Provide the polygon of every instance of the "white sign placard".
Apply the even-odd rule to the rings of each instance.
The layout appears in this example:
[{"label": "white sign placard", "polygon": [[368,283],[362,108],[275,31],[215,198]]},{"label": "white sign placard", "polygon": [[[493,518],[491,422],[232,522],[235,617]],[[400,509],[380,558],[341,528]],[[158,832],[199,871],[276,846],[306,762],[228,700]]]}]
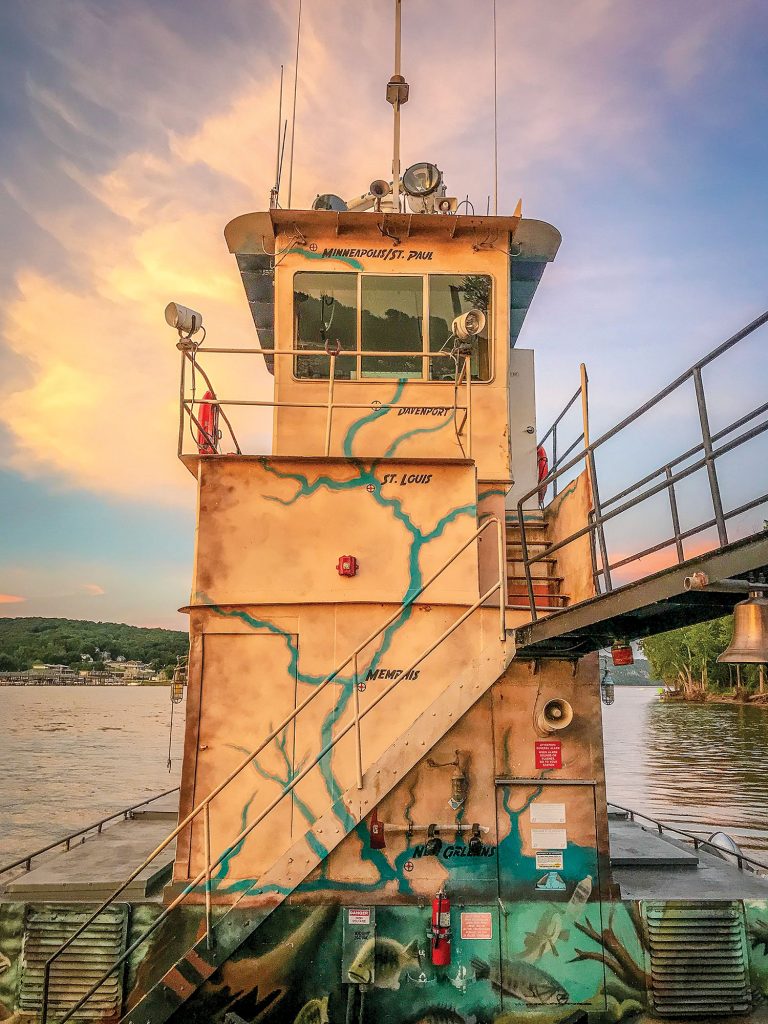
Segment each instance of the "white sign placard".
[{"label": "white sign placard", "polygon": [[554,870],[559,871],[563,869],[563,856],[562,852],[557,851],[543,851],[536,853],[535,858],[537,870]]},{"label": "white sign placard", "polygon": [[567,834],[565,829],[539,829],[533,828],[531,831],[531,841],[533,850],[550,850],[565,849],[567,846]]},{"label": "white sign placard", "polygon": [[348,920],[350,925],[369,925],[371,922],[370,908],[348,908]]},{"label": "white sign placard", "polygon": [[538,801],[534,801],[530,807],[530,819],[531,823],[551,824],[564,824],[566,821],[566,811],[565,804],[561,803],[553,803]]}]

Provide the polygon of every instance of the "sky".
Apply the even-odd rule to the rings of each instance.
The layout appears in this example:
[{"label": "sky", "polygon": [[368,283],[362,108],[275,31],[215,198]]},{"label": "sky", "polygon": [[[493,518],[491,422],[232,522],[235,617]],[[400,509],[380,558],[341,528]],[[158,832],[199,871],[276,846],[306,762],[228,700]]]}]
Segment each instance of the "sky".
[{"label": "sky", "polygon": [[[223,226],[236,215],[266,207],[274,173],[274,144],[280,64],[291,92],[298,2],[291,0],[130,0],[5,0],[0,9],[0,430],[0,615],[54,615],[186,628],[176,609],[188,601],[194,529],[195,482],[176,459],[178,356],[162,310],[171,298],[204,310],[209,339],[218,345],[253,345],[254,330],[234,261],[223,240]],[[536,349],[538,424],[548,425],[577,386],[580,361],[589,367],[593,439],[706,352],[763,311],[767,303],[768,9],[760,0],[571,0],[498,0],[499,212],[510,212],[522,196],[524,214],[556,224],[564,242],[536,297],[518,344]],[[294,154],[293,205],[306,208],[318,192],[359,195],[373,178],[389,177],[392,111],[383,98],[392,63],[392,4],[381,0],[304,0]],[[403,165],[431,159],[445,172],[449,194],[471,197],[482,210],[493,183],[492,0],[403,0],[403,69],[412,90],[403,114]],[[676,398],[618,454],[606,458],[606,485],[638,476],[686,443],[695,408]],[[765,333],[749,352],[707,376],[714,422],[763,394],[768,380]],[[618,550],[642,536],[656,513],[640,513],[611,538]],[[723,472],[736,491],[750,472],[740,453]],[[704,492],[692,481],[683,518],[699,513]],[[254,370],[254,388],[268,397],[271,378]]]}]

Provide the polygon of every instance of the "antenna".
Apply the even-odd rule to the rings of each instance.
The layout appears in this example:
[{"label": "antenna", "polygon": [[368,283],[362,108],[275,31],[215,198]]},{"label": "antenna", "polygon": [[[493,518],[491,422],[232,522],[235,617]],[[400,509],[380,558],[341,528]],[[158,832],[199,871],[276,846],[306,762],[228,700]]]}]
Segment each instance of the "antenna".
[{"label": "antenna", "polygon": [[399,212],[400,208],[400,108],[408,99],[409,87],[401,73],[401,0],[395,0],[395,38],[394,73],[387,86],[386,99],[393,107],[394,123],[393,127],[392,200],[395,211]]},{"label": "antenna", "polygon": [[497,33],[496,10],[496,0],[493,0],[493,77],[494,99],[493,109],[494,115],[494,216],[498,216],[498,130],[497,97],[498,93],[497,84]]},{"label": "antenna", "polygon": [[294,153],[295,129],[299,59],[300,34],[301,26],[302,0],[299,0],[298,11],[295,66],[294,73],[294,84],[293,97],[291,141],[289,157],[288,203],[288,208],[291,208]]},{"label": "antenna", "polygon": [[277,128],[276,157],[275,183],[270,192],[270,209],[274,208],[278,206],[281,162],[281,135],[282,113],[284,65],[280,65],[280,77],[279,98]]}]

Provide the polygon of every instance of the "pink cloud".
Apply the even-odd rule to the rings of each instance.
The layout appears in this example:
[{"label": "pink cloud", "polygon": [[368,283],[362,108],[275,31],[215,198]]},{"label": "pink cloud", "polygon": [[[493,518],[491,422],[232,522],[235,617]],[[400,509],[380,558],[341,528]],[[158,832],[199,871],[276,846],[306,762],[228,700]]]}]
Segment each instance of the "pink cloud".
[{"label": "pink cloud", "polygon": [[26,597],[7,594],[0,594],[0,604],[8,604],[21,603],[26,601]]},{"label": "pink cloud", "polygon": [[81,585],[81,589],[91,596],[100,596],[106,593],[105,589],[99,585],[94,583],[85,583]]}]

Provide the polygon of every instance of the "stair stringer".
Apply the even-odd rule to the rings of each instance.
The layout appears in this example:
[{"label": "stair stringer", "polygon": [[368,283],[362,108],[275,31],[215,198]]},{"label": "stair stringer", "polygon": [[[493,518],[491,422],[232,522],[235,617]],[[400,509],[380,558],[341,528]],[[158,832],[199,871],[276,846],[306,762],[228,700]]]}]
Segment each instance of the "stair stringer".
[{"label": "stair stringer", "polygon": [[352,786],[314,822],[313,826],[266,870],[252,889],[241,913],[234,913],[232,908],[220,916],[213,926],[213,942],[210,947],[204,935],[171,967],[121,1019],[121,1024],[164,1024],[258,928],[306,878],[474,705],[504,673],[514,657],[515,647],[512,638],[488,644],[461,675],[451,682],[440,694],[364,773],[362,790]]}]

